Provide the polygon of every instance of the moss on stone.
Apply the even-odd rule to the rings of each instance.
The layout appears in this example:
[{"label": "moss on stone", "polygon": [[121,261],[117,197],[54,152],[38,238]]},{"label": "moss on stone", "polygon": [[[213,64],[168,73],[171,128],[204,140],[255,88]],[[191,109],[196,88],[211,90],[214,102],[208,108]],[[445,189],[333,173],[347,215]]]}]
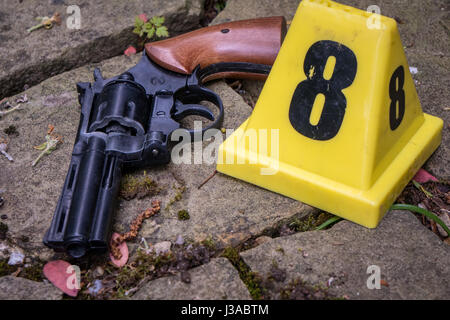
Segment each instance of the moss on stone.
[{"label": "moss on stone", "polygon": [[332,217],[332,215],[326,212],[322,212],[319,214],[311,214],[306,217],[301,219],[297,218],[294,218],[292,222],[288,226],[296,232],[301,232],[312,231],[314,230],[320,225],[331,217]]},{"label": "moss on stone", "polygon": [[122,180],[120,194],[121,197],[126,200],[130,200],[135,198],[142,199],[149,196],[153,196],[158,194],[162,190],[153,179],[144,172],[143,176],[138,176],[126,175]]},{"label": "moss on stone", "polygon": [[206,247],[209,251],[215,251],[217,248],[217,246],[215,242],[212,238],[211,236],[210,236],[205,239],[206,240],[201,241],[201,244]]},{"label": "moss on stone", "polygon": [[171,206],[175,203],[182,200],[183,196],[183,194],[186,190],[186,188],[187,187],[183,186],[178,187],[174,186],[175,191],[176,191],[175,195],[168,203],[165,208],[166,210],[170,209]]},{"label": "moss on stone", "polygon": [[40,282],[43,281],[44,277],[43,272],[44,263],[42,262],[37,262],[23,269],[19,275],[21,277],[31,280]]},{"label": "moss on stone", "polygon": [[17,267],[8,265],[8,260],[6,259],[2,259],[4,260],[0,260],[0,277],[10,275],[16,271],[17,269]]},{"label": "moss on stone", "polygon": [[6,239],[6,234],[8,231],[8,226],[4,223],[0,222],[0,240],[2,240]]},{"label": "moss on stone", "polygon": [[187,210],[183,209],[183,210],[178,211],[178,219],[182,221],[189,220],[190,218],[189,212]]},{"label": "moss on stone", "polygon": [[0,222],[0,233],[4,232],[3,233],[9,232],[8,231],[8,226],[4,223]]},{"label": "moss on stone", "polygon": [[255,272],[253,272],[240,256],[238,250],[232,247],[228,247],[224,249],[222,256],[228,259],[238,271],[240,278],[246,286],[252,298],[256,300],[264,299],[264,296],[266,292],[262,285],[263,279]]},{"label": "moss on stone", "polygon": [[338,298],[329,293],[328,289],[320,285],[310,285],[300,278],[296,278],[298,279],[293,280],[285,287],[280,290],[280,295],[281,299],[288,300],[333,300]]},{"label": "moss on stone", "polygon": [[9,136],[15,135],[13,136],[18,136],[19,134],[16,127],[14,125],[10,125],[10,126],[4,129],[3,132]]},{"label": "moss on stone", "polygon": [[0,277],[10,275],[18,271],[19,268],[21,268],[20,272],[16,276],[39,282],[40,282],[44,279],[43,273],[43,269],[44,263],[40,261],[36,262],[32,264],[26,264],[26,267],[15,265],[8,265],[8,259],[0,260]]},{"label": "moss on stone", "polygon": [[154,253],[148,254],[143,250],[138,250],[136,259],[132,264],[124,266],[117,275],[116,280],[116,297],[118,297],[129,289],[133,287],[143,279],[147,277],[154,277],[156,278],[161,271],[160,269],[165,266],[170,264],[175,261],[174,255],[170,252],[157,256]]}]

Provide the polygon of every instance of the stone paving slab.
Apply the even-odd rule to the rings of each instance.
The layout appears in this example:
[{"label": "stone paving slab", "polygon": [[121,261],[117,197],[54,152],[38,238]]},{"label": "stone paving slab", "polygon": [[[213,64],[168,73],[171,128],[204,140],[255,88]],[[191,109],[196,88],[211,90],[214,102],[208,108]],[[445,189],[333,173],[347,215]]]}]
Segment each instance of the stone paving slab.
[{"label": "stone paving slab", "polygon": [[[92,73],[95,66],[100,66],[106,78],[122,73],[138,62],[140,55],[131,58],[122,56],[107,60],[99,64],[89,65],[55,76],[24,92],[30,100],[21,109],[0,119],[0,136],[5,137],[4,130],[11,125],[16,126],[20,136],[11,138],[8,151],[16,160],[11,163],[4,157],[0,156],[0,189],[5,190],[5,204],[0,209],[0,214],[5,214],[9,217],[1,222],[8,224],[10,236],[17,239],[24,235],[30,238],[28,243],[17,243],[30,253],[48,252],[41,242],[45,232],[49,226],[67,171],[78,124],[80,113],[75,85],[77,81],[92,81]],[[214,171],[214,165],[176,165],[172,163],[166,166],[145,169],[147,174],[151,176],[162,190],[156,198],[161,199],[163,209],[159,215],[144,225],[139,234],[153,243],[168,240],[174,242],[179,234],[185,239],[202,240],[210,236],[221,242],[234,245],[262,232],[281,220],[297,215],[302,216],[317,210],[304,204],[224,175],[218,174],[199,190],[198,186]],[[251,114],[251,108],[243,102],[242,98],[223,82],[216,82],[209,87],[218,93],[224,102],[225,112],[224,128],[236,128]],[[140,200],[120,201],[116,216],[114,229],[120,232],[127,231],[130,223],[137,215],[150,206],[152,198],[147,198]],[[31,163],[40,153],[32,147],[43,143],[48,124],[55,125],[55,133],[62,135],[64,142],[49,156],[43,158],[35,167],[31,167]],[[178,210],[187,209],[191,218],[186,221],[178,221],[177,216]],[[176,196],[182,186],[186,186],[180,200],[166,207]],[[144,170],[140,170],[134,175],[142,175]]]},{"label": "stone paving slab", "polygon": [[[0,10],[0,98],[23,91],[24,85],[31,86],[54,75],[83,65],[87,63],[100,61],[121,54],[130,45],[136,46],[138,42],[138,36],[132,33],[135,16],[145,12],[149,18],[155,15],[164,16],[171,35],[175,35],[198,27],[202,9],[202,0],[156,0],[148,1],[140,0],[122,1],[101,0],[97,1],[81,0],[70,1],[52,0],[42,1],[22,0],[20,1],[3,1]],[[35,18],[39,16],[52,16],[54,12],[59,12],[62,19],[61,25],[48,30],[41,29],[28,34],[26,30],[37,23]],[[77,30],[67,28],[66,21],[69,16],[66,11],[69,5],[79,5],[81,17],[81,28]]]},{"label": "stone paving slab", "polygon": [[180,280],[180,276],[173,276],[162,278],[149,282],[132,297],[133,300],[250,300],[251,298],[246,287],[239,277],[238,273],[227,259],[223,258],[217,258],[205,265],[190,270],[191,283],[185,283]]},{"label": "stone paving slab", "polygon": [[[366,10],[371,5],[379,5],[382,14],[397,19],[400,34],[405,50],[409,65],[418,68],[418,73],[413,77],[424,112],[440,117],[444,120],[444,126],[442,144],[424,167],[441,179],[450,180],[450,168],[448,164],[450,157],[450,128],[449,124],[450,116],[449,106],[450,96],[450,75],[448,71],[450,67],[450,3],[445,0],[380,0],[375,2],[371,0],[338,0],[337,2],[353,6],[359,9]],[[236,20],[275,15],[283,15],[289,20],[293,18],[300,0],[283,0],[279,1],[263,0],[250,0],[246,1],[228,0],[226,8],[214,19],[213,24]],[[260,91],[263,87],[261,83],[244,83],[244,88],[251,92],[256,102]]]},{"label": "stone paving slab", "polygon": [[58,289],[51,284],[47,283],[39,282],[34,281],[18,277],[9,276],[0,277],[0,300],[59,300],[63,298],[63,293]]},{"label": "stone paving slab", "polygon": [[[242,257],[252,270],[257,272],[265,278],[271,276],[271,269],[274,265],[280,269],[286,271],[286,279],[283,284],[287,286],[290,282],[299,278],[314,286],[327,287],[327,282],[331,280],[329,292],[338,297],[347,297],[351,299],[450,299],[450,247],[423,226],[414,215],[406,211],[393,211],[388,213],[376,229],[368,229],[347,221],[339,222],[329,230],[308,232],[278,238],[268,241],[253,249],[241,253]],[[367,283],[369,276],[367,269],[371,264],[379,267],[384,285],[379,289],[368,290]],[[274,296],[279,298],[279,292],[274,291]]]}]

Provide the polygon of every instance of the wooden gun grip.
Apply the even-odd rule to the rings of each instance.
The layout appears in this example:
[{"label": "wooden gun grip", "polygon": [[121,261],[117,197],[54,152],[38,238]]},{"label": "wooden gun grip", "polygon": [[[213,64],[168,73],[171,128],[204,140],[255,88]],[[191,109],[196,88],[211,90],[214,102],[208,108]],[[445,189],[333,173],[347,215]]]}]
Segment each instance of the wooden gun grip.
[{"label": "wooden gun grip", "polygon": [[[203,69],[211,65],[221,63],[245,63],[271,66],[275,60],[286,32],[286,22],[284,17],[267,17],[226,23],[207,27],[169,39],[146,44],[145,49],[149,58],[163,68],[182,74],[191,74],[198,65]],[[235,77],[239,78],[264,79],[267,75],[241,71],[215,73],[205,77],[204,81],[221,78]]]}]

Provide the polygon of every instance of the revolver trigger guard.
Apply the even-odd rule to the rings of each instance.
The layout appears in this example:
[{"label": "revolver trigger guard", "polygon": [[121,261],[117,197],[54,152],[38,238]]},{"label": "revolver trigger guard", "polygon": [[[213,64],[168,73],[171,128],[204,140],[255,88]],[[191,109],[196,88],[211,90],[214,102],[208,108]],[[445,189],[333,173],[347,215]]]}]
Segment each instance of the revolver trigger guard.
[{"label": "revolver trigger guard", "polygon": [[178,122],[182,120],[184,118],[188,116],[193,115],[201,116],[213,122],[215,118],[214,115],[209,108],[199,104],[183,104],[179,102],[177,102],[175,106],[175,111],[172,116],[173,119]]},{"label": "revolver trigger guard", "polygon": [[[223,122],[224,112],[223,104],[219,96],[214,92],[204,87],[201,87],[197,85],[192,85],[176,93],[175,96],[176,101],[175,106],[176,112],[173,114],[174,120],[178,121],[177,116],[180,120],[186,116],[191,115],[197,115],[202,116],[214,122],[208,126],[203,128],[201,132],[203,133],[208,130],[214,128],[219,130]],[[215,117],[209,108],[198,104],[202,101],[208,101],[215,105],[219,110],[219,114]],[[194,140],[195,134],[199,132],[192,129],[186,129],[190,134]]]}]

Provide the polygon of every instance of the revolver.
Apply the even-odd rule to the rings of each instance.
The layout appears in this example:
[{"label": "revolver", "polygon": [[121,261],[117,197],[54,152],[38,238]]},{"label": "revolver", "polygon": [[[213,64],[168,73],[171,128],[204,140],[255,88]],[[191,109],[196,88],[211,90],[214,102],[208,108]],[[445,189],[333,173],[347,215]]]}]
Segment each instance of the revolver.
[{"label": "revolver", "polygon": [[[173,38],[146,44],[142,57],[137,65],[120,75],[104,80],[99,69],[94,69],[94,83],[77,83],[81,114],[70,165],[50,227],[44,236],[44,244],[56,251],[64,251],[74,258],[80,258],[88,252],[105,253],[109,248],[114,209],[116,205],[123,170],[165,164],[170,161],[170,136],[173,131],[184,127],[180,123],[185,117],[195,115],[209,120],[202,133],[210,128],[220,128],[224,114],[222,101],[217,94],[203,86],[205,82],[220,78],[265,79],[277,55],[286,32],[286,20],[282,17],[269,17],[226,23],[199,29]],[[217,107],[216,113],[201,103],[206,101]],[[186,128],[193,137],[195,130]]]}]

